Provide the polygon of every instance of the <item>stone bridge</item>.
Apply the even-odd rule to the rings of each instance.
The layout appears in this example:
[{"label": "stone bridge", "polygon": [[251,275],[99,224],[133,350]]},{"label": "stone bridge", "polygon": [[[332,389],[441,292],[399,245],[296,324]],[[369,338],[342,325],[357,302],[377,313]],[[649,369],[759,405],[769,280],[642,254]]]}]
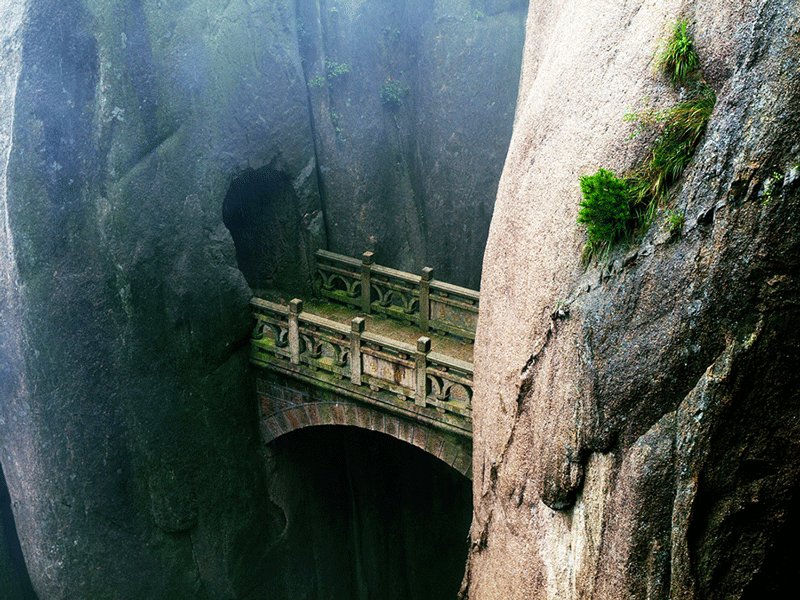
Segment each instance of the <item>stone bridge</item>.
[{"label": "stone bridge", "polygon": [[474,291],[434,280],[428,267],[419,276],[373,264],[372,253],[364,253],[361,260],[318,250],[317,300],[281,302],[256,296],[250,301],[255,320],[251,346],[251,362],[260,368],[257,381],[262,439],[267,443],[288,432],[315,425],[348,425],[381,432],[416,446],[445,462],[466,476],[471,477],[472,420],[471,409],[473,371],[471,346],[477,321],[479,295]]}]

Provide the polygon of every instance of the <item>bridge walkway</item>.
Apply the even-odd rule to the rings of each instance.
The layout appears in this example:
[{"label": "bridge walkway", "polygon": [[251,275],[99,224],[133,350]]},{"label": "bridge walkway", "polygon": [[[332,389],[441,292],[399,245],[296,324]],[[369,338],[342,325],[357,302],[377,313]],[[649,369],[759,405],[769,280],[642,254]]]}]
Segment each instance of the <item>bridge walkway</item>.
[{"label": "bridge walkway", "polygon": [[[431,338],[431,347],[433,351],[467,362],[473,363],[473,341],[437,331],[424,331],[414,324],[393,319],[381,314],[366,314],[353,308],[320,298],[303,298],[303,310],[349,327],[353,317],[361,317],[365,319],[365,330],[414,346],[421,335]],[[271,290],[259,289],[254,291],[256,297],[287,306],[292,298],[288,295]]]}]

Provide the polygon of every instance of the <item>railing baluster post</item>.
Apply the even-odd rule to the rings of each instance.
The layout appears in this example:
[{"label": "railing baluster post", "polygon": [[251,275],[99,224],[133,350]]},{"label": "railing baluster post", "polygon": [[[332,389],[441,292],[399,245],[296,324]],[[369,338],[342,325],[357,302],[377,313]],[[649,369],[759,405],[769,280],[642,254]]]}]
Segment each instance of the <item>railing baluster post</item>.
[{"label": "railing baluster post", "polygon": [[429,330],[430,310],[430,283],[432,279],[433,268],[429,267],[424,267],[422,271],[419,292],[419,327],[424,331]]},{"label": "railing baluster post", "polygon": [[415,405],[425,407],[427,396],[427,356],[431,348],[431,339],[427,337],[420,337],[417,341],[417,347],[415,355],[415,372],[416,376]]},{"label": "railing baluster post", "polygon": [[365,328],[365,319],[361,317],[357,317],[351,320],[350,347],[350,359],[351,383],[357,385],[361,385],[362,373],[361,339],[361,335]]},{"label": "railing baluster post", "polygon": [[303,309],[303,301],[296,298],[289,302],[288,329],[288,339],[291,356],[291,363],[296,365],[300,364],[300,344],[299,321],[299,315]]},{"label": "railing baluster post", "polygon": [[362,311],[366,314],[370,314],[371,310],[371,272],[374,258],[374,254],[370,251],[367,251],[362,254],[361,279],[361,297]]}]

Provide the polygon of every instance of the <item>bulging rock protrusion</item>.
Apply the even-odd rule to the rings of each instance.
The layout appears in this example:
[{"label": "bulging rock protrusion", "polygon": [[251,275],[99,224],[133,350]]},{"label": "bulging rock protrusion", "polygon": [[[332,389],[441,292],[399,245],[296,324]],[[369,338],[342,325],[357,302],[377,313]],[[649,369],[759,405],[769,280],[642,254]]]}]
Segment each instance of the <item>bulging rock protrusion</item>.
[{"label": "bulging rock protrusion", "polygon": [[[584,475],[584,466],[582,457],[576,453],[576,449],[571,446],[564,446],[549,462],[542,464],[543,471],[541,496],[541,501],[553,510],[563,510],[573,505],[583,483]],[[552,460],[559,456],[561,460]]]}]

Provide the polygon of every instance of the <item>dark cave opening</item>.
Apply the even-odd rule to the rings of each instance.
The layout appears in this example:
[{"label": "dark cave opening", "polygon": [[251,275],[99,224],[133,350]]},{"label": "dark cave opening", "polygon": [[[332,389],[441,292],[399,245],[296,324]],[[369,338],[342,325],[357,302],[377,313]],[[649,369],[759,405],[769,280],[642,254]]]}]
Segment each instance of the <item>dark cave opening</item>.
[{"label": "dark cave opening", "polygon": [[304,239],[301,226],[302,218],[297,195],[290,178],[286,172],[272,166],[265,166],[258,169],[246,169],[232,180],[223,203],[223,221],[234,241],[238,266],[252,289],[280,289],[299,294],[309,289],[308,262],[305,252],[308,245]]},{"label": "dark cave opening", "polygon": [[286,527],[268,562],[274,571],[268,575],[276,598],[378,599],[443,599],[456,597],[464,571],[472,509],[471,482],[443,462],[410,445],[380,433],[344,426],[323,426],[297,430],[274,441],[268,448],[273,470],[270,496],[285,511]]},{"label": "dark cave opening", "polygon": [[792,494],[792,500],[788,504],[785,521],[767,550],[761,569],[754,577],[746,587],[742,596],[743,600],[755,600],[761,598],[789,598],[796,592],[796,585],[795,570],[798,556],[797,541],[800,537],[800,488],[796,488]]}]

